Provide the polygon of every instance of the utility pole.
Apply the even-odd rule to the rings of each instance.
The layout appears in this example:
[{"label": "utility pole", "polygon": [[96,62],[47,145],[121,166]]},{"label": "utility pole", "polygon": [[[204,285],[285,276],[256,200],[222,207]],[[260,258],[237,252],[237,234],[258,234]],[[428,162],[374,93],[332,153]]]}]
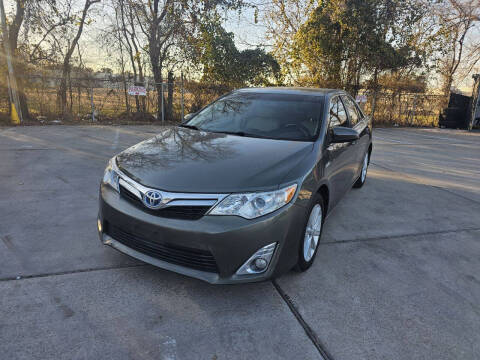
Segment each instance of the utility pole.
[{"label": "utility pole", "polygon": [[18,88],[16,80],[12,63],[10,45],[8,36],[8,30],[6,21],[6,17],[3,0],[0,0],[0,13],[2,30],[2,34],[5,51],[5,55],[7,64],[9,79],[10,91],[12,107],[11,110],[11,118],[13,123],[19,123],[23,122],[23,118],[18,93]]}]

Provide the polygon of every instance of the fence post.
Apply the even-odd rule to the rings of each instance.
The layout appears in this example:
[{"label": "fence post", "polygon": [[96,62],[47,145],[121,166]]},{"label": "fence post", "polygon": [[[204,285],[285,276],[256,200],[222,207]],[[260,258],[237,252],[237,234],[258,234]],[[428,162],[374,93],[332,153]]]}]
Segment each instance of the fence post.
[{"label": "fence post", "polygon": [[[146,76],[144,80],[144,85],[146,92],[146,94],[144,98],[144,105],[145,103],[144,109],[145,113],[148,113],[149,111],[149,103],[148,99],[149,83],[148,76]],[[145,114],[142,115],[145,117]]]},{"label": "fence post", "polygon": [[93,91],[93,84],[91,87],[91,102],[92,118],[92,122],[95,122],[96,121],[95,116],[95,110]]},{"label": "fence post", "polygon": [[412,114],[412,120],[411,125],[414,125],[415,121],[416,109],[418,99],[418,95],[415,95],[414,98]]},{"label": "fence post", "polygon": [[184,81],[183,70],[181,73],[181,115],[181,122],[185,121],[184,120],[184,85]]},{"label": "fence post", "polygon": [[162,124],[164,124],[164,84],[162,80],[161,87],[161,99],[162,115]]}]

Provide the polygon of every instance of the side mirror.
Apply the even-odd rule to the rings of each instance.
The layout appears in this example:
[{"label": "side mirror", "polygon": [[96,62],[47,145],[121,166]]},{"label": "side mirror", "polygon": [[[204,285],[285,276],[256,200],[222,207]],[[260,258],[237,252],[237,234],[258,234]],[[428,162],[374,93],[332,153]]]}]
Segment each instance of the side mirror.
[{"label": "side mirror", "polygon": [[332,135],[332,143],[340,143],[353,142],[359,139],[359,134],[354,129],[346,127],[345,127],[338,126],[333,128]]}]

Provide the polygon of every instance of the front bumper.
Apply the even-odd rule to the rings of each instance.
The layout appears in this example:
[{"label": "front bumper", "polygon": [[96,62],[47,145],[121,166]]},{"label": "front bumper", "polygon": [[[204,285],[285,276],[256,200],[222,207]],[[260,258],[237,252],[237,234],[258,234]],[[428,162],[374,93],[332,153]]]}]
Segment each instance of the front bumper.
[{"label": "front bumper", "polygon": [[[294,202],[270,214],[251,220],[235,216],[204,216],[197,220],[185,220],[159,217],[146,212],[121,197],[117,192],[102,184],[100,188],[99,218],[103,231],[99,233],[102,242],[126,254],[152,265],[212,283],[219,284],[259,281],[274,277],[289,270],[296,264],[298,256],[298,243],[301,237],[306,217],[306,209]],[[216,263],[216,271],[206,271],[166,261],[140,249],[130,247],[112,236],[110,230],[114,227],[156,244],[171,244],[180,248],[190,249],[201,254],[210,252]],[[277,243],[274,255],[266,271],[260,274],[240,275],[235,274],[239,267],[259,249],[273,242]]]}]

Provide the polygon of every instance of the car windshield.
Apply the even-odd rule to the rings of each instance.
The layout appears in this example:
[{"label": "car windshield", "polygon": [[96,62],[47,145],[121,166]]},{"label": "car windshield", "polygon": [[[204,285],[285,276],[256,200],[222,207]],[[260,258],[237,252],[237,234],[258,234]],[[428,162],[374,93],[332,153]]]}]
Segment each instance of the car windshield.
[{"label": "car windshield", "polygon": [[188,127],[194,127],[206,131],[234,134],[242,136],[271,138],[275,139],[305,141],[314,141],[318,134],[320,126],[320,115],[324,97],[318,96],[283,94],[249,93],[236,92],[221,98],[205,108],[184,125]]}]

